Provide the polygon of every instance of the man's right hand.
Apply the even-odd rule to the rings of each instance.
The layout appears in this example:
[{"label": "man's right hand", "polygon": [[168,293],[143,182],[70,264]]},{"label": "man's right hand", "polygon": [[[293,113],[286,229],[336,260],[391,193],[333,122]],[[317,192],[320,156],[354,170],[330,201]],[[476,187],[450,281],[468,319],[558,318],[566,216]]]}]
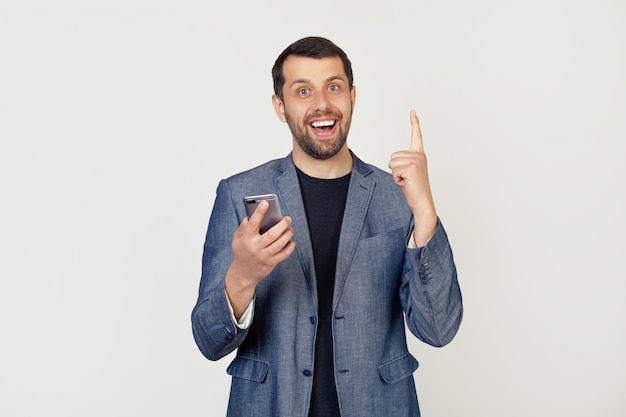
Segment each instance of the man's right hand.
[{"label": "man's right hand", "polygon": [[259,234],[261,221],[267,212],[269,204],[265,201],[260,203],[256,210],[251,216],[244,219],[233,236],[232,247],[234,257],[225,278],[226,291],[236,319],[240,318],[252,300],[257,283],[266,278],[278,264],[289,257],[295,249],[295,243],[292,239],[293,233],[291,226],[291,218],[287,216],[263,234]]}]

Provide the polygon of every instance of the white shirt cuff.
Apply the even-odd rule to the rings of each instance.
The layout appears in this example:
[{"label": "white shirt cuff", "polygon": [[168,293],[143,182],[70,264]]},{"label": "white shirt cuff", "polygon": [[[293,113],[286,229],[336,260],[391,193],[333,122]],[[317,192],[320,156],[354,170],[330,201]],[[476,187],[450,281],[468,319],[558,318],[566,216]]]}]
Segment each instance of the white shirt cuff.
[{"label": "white shirt cuff", "polygon": [[252,320],[254,307],[254,297],[251,301],[247,308],[242,315],[239,320],[235,320],[234,311],[226,293],[228,305],[232,319],[240,329],[247,329],[250,325]]}]

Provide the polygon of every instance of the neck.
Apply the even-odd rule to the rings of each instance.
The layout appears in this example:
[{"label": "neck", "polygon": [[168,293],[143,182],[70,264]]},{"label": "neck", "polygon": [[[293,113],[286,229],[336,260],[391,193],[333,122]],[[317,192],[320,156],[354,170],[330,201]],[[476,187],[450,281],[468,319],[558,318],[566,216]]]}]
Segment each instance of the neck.
[{"label": "neck", "polygon": [[330,179],[339,178],[344,176],[351,172],[352,168],[352,156],[346,144],[337,154],[330,158],[322,160],[313,158],[301,150],[299,147],[295,146],[292,153],[294,164],[296,167],[309,176],[322,179]]}]

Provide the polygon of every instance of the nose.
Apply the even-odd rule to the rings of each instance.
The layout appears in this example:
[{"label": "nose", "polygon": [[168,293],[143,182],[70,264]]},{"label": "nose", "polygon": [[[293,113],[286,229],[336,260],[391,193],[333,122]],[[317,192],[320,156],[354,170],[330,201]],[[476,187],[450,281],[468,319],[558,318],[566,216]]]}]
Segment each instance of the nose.
[{"label": "nose", "polygon": [[324,91],[320,92],[314,96],[313,105],[313,110],[320,111],[328,110],[330,103],[327,96],[326,95]]}]

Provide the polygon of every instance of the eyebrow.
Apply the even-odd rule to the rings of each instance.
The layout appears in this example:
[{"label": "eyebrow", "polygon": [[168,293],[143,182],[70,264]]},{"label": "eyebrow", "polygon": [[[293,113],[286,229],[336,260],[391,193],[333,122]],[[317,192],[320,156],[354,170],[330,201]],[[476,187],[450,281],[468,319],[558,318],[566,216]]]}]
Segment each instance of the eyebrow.
[{"label": "eyebrow", "polygon": [[[339,75],[333,75],[324,80],[325,83],[332,81],[337,81],[335,80],[344,81],[345,83],[346,79],[345,78]],[[303,78],[302,79],[298,79],[293,81],[289,86],[293,86],[297,84],[312,84],[311,80]]]}]

